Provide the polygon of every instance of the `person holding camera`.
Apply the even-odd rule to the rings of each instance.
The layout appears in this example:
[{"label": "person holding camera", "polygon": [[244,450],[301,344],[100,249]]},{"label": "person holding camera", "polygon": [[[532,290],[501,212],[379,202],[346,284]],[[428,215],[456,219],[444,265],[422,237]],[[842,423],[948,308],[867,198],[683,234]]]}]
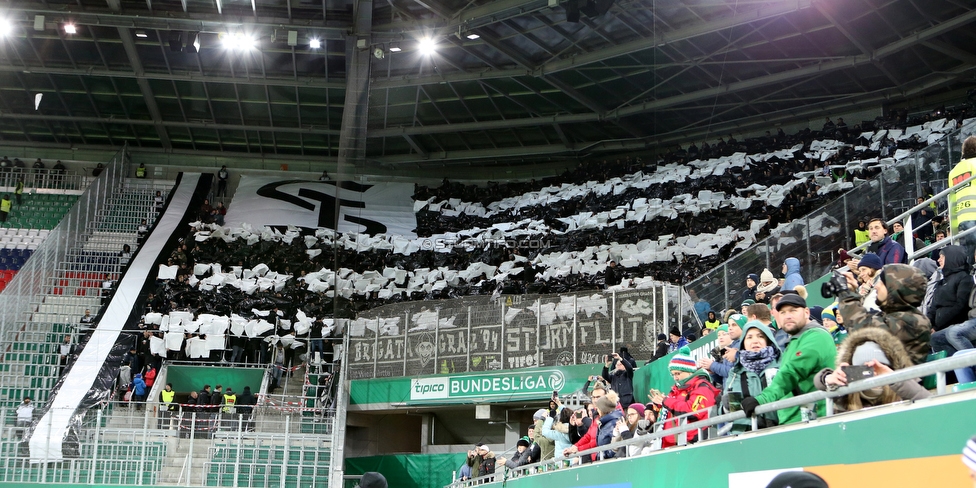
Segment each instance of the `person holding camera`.
[{"label": "person holding camera", "polygon": [[[832,391],[863,378],[890,373],[894,370],[906,368],[913,365],[911,357],[900,340],[882,328],[871,327],[861,329],[851,334],[839,349],[837,359],[838,369],[826,368],[820,371],[814,378],[816,389]],[[895,384],[878,387],[833,399],[836,411],[851,411],[906,400],[915,400],[929,397],[930,393],[915,380],[907,380]]]},{"label": "person holding camera", "polygon": [[620,348],[621,353],[613,353],[604,357],[605,363],[602,373],[602,378],[609,383],[611,389],[618,394],[621,405],[629,405],[634,402],[633,388],[634,364],[620,355],[625,354],[629,355],[625,346]]},{"label": "person holding camera", "polygon": [[877,301],[882,313],[873,313],[863,306],[861,296],[857,291],[857,282],[852,273],[835,274],[829,282],[821,290],[824,295],[836,296],[839,303],[839,310],[844,319],[844,325],[850,335],[863,328],[875,327],[882,328],[900,340],[916,365],[925,361],[930,349],[931,321],[916,308],[921,304],[926,292],[927,279],[921,271],[912,266],[901,264],[888,264],[883,267],[874,288],[877,294]]}]

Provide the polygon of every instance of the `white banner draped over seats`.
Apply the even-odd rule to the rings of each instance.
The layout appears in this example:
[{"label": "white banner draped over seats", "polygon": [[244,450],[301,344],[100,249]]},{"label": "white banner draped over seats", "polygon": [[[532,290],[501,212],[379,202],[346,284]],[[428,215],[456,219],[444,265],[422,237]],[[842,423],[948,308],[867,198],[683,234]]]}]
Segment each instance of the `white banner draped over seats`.
[{"label": "white banner draped over seats", "polygon": [[415,238],[416,221],[412,197],[414,189],[412,184],[387,182],[364,184],[344,181],[339,192],[339,211],[338,226],[334,225],[335,213],[336,182],[289,180],[273,177],[243,175],[225,219],[225,226],[233,228],[247,224],[258,229],[265,226],[327,227],[346,234],[350,232],[371,234],[382,233]]},{"label": "white banner draped over seats", "polygon": [[115,294],[105,308],[91,338],[69,370],[60,387],[54,394],[50,407],[38,421],[29,441],[31,462],[53,462],[63,460],[62,444],[73,415],[93,385],[121,333],[141,291],[148,277],[157,273],[156,261],[167,242],[169,236],[176,232],[186,213],[202,175],[183,173],[178,185],[173,189],[170,203],[158,220],[153,232],[140,249],[117,286]]}]

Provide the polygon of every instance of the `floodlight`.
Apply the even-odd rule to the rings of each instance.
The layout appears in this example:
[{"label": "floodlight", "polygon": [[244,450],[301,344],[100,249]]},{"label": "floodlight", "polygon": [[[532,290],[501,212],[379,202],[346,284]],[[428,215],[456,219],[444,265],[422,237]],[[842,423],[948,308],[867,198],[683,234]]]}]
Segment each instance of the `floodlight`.
[{"label": "floodlight", "polygon": [[391,43],[390,44],[389,51],[392,52],[399,52],[402,50],[398,42],[393,42]]},{"label": "floodlight", "polygon": [[309,47],[312,49],[317,49],[321,48],[321,40],[316,38],[311,38],[309,42]]},{"label": "floodlight", "polygon": [[466,36],[468,40],[475,40],[481,37],[480,36],[480,35],[472,33],[471,33]]},{"label": "floodlight", "polygon": [[135,32],[135,36],[138,38],[148,38],[148,35],[145,30],[136,30]]},{"label": "floodlight", "polygon": [[77,28],[74,24],[70,23],[66,23],[65,25],[64,23],[64,30],[66,34],[76,34],[77,32]]},{"label": "floodlight", "polygon": [[421,54],[426,55],[433,55],[436,51],[436,44],[434,40],[430,38],[425,37],[420,40],[418,44],[418,48]]},{"label": "floodlight", "polygon": [[11,34],[13,30],[13,24],[9,20],[4,18],[0,18],[0,37],[5,37]]}]

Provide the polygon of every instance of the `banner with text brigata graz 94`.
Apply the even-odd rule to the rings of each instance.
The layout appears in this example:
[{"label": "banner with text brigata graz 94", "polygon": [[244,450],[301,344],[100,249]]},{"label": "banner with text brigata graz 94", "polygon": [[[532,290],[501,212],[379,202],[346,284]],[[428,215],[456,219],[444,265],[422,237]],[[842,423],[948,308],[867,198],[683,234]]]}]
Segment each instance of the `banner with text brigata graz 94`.
[{"label": "banner with text brigata graz 94", "polygon": [[[363,184],[349,181],[342,182],[337,194],[335,181],[310,181],[272,177],[243,175],[225,219],[226,226],[234,227],[247,223],[254,227],[291,225],[299,227],[328,228],[343,232],[353,232],[371,234],[387,234],[415,238],[416,218],[413,209],[413,184],[383,182]],[[339,212],[338,220],[335,215],[337,205]]]}]

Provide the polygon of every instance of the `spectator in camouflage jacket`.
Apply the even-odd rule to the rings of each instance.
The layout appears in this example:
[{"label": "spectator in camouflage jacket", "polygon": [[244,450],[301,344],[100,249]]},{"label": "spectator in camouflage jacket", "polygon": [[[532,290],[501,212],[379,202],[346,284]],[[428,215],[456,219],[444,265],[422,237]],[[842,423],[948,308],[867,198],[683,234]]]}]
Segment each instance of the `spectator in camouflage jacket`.
[{"label": "spectator in camouflage jacket", "polygon": [[921,271],[911,266],[902,264],[888,264],[883,267],[876,287],[877,293],[877,302],[881,309],[881,313],[870,313],[863,307],[860,296],[856,290],[856,281],[851,273],[846,273],[849,288],[838,294],[839,307],[844,320],[844,326],[851,333],[866,327],[879,327],[888,331],[902,342],[915,364],[924,362],[930,350],[931,323],[927,317],[921,313],[917,307],[921,304],[926,292],[927,279]]}]

